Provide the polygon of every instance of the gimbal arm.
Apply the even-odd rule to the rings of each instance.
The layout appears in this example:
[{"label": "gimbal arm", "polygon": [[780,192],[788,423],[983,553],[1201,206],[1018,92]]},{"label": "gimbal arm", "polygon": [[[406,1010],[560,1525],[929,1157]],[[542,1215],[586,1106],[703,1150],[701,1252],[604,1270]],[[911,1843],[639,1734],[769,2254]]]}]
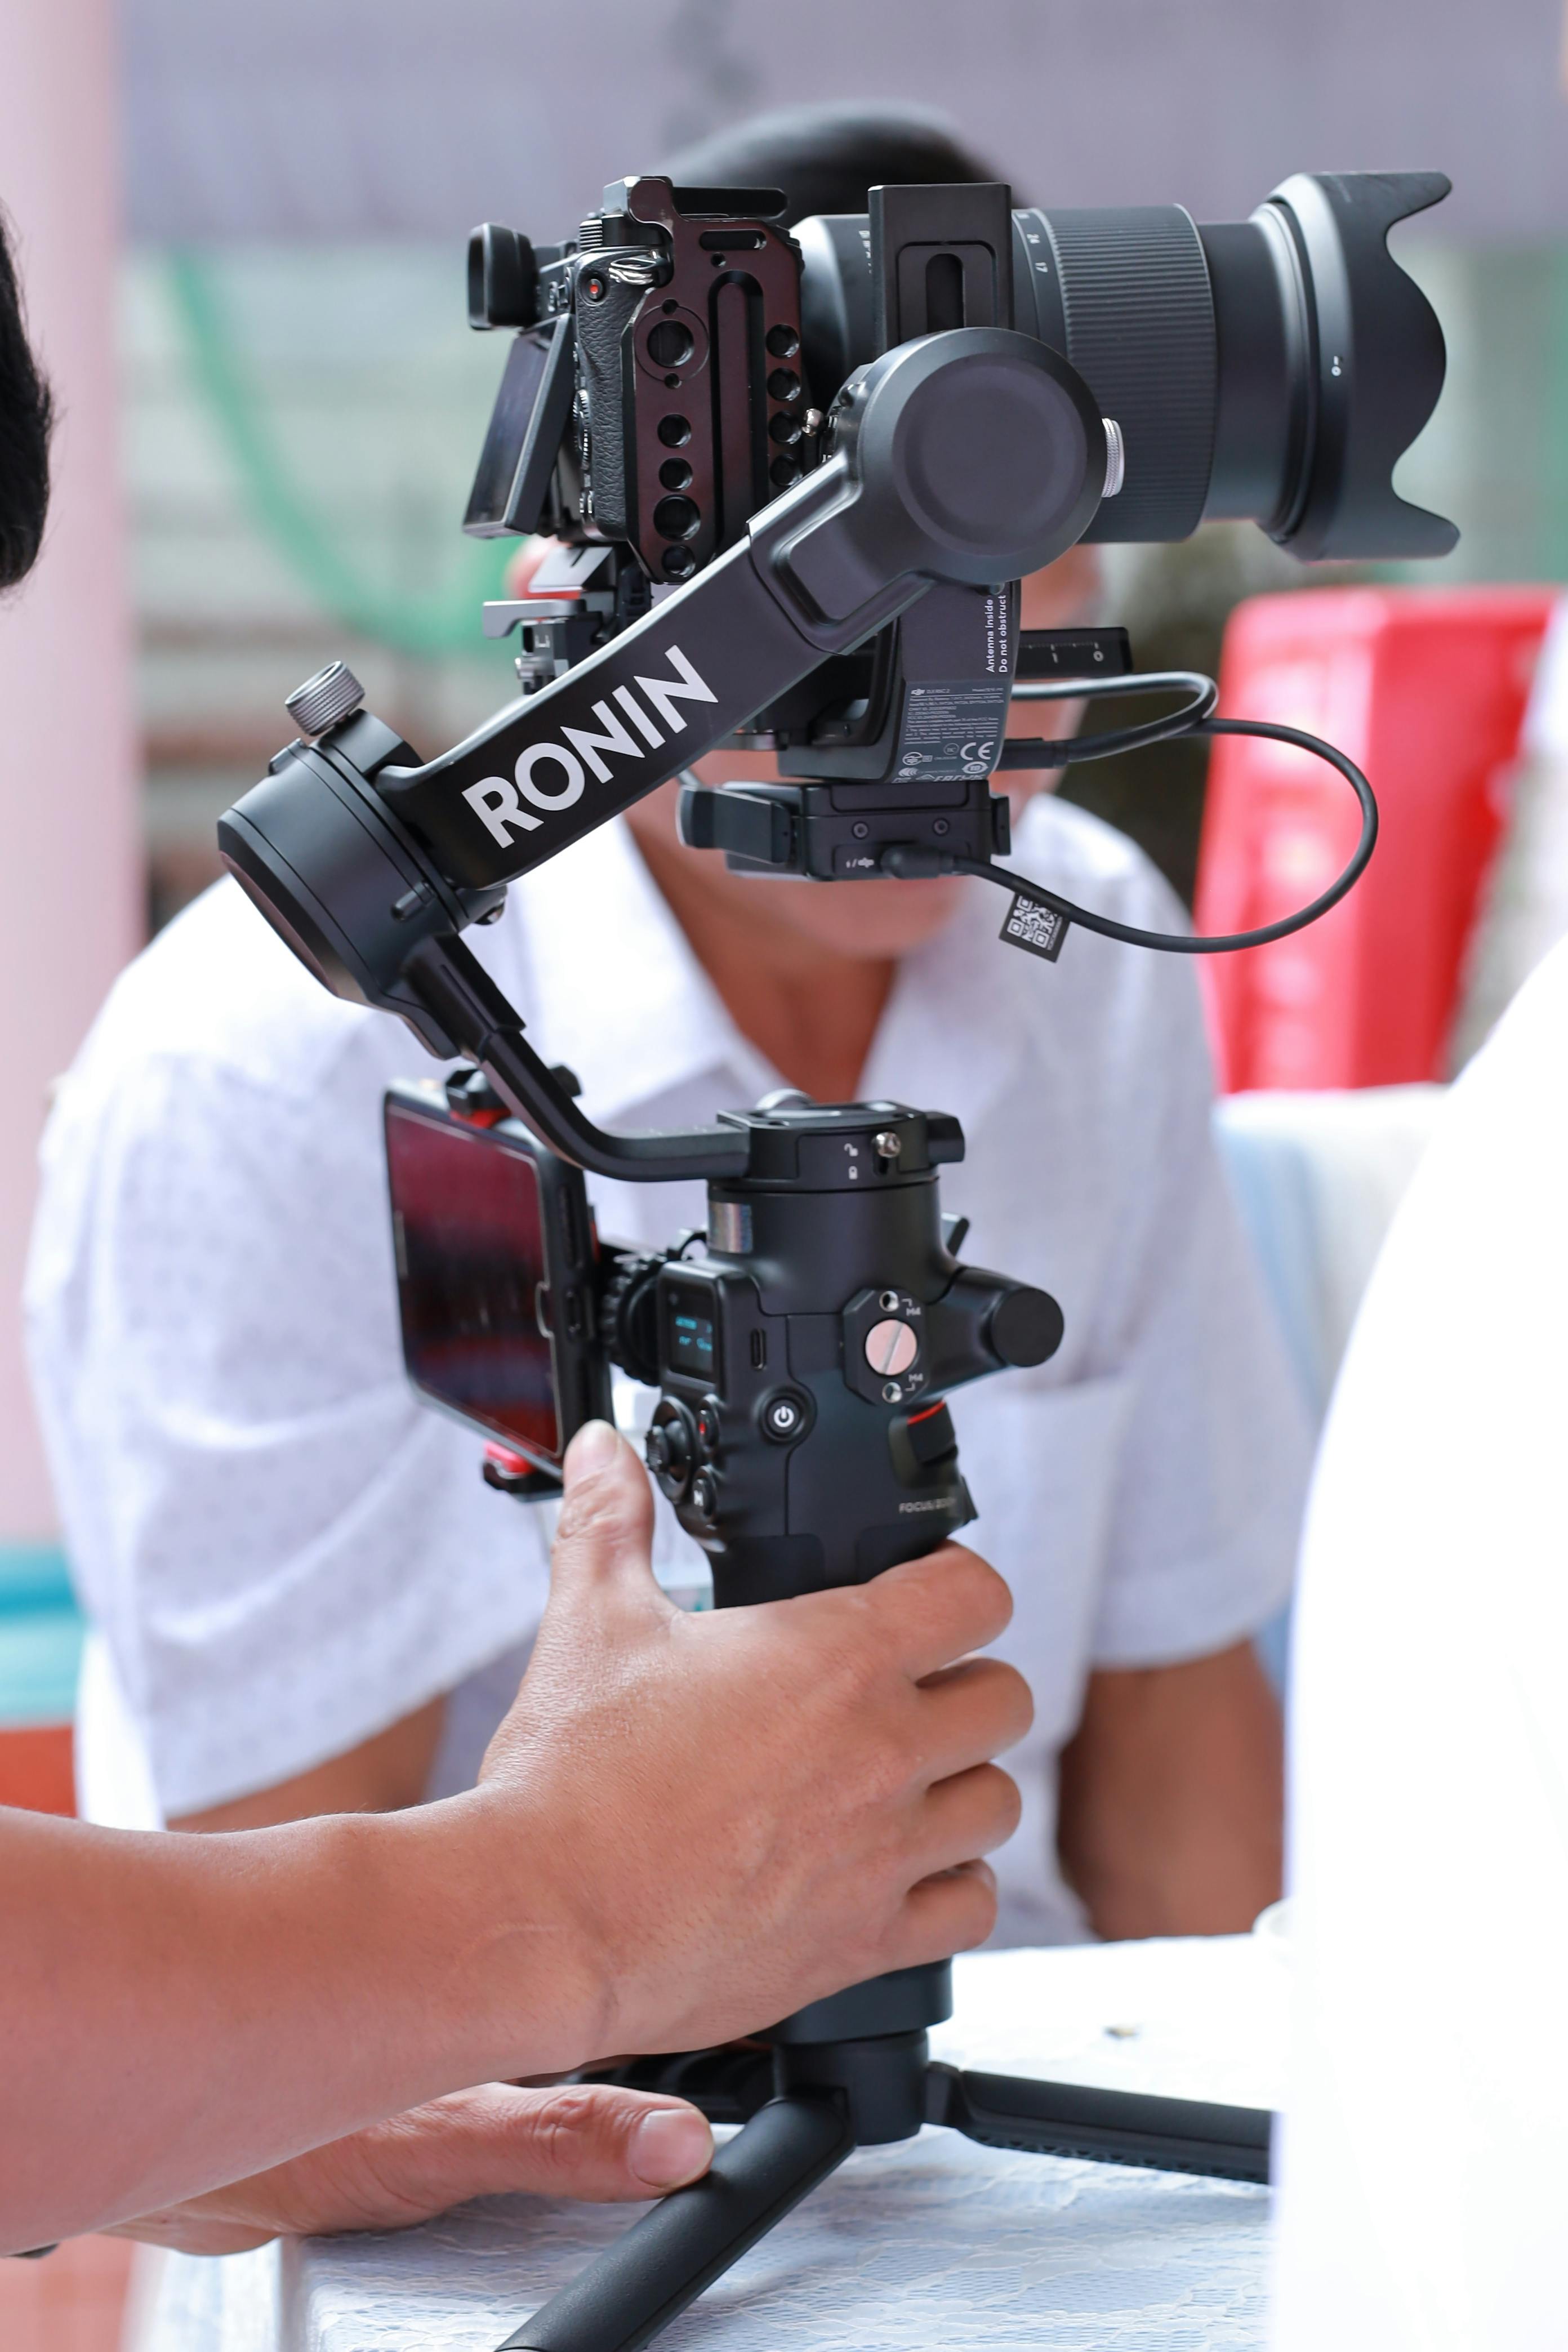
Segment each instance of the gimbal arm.
[{"label": "gimbal arm", "polygon": [[982,587],[1016,578],[1060,554],[1091,521],[1104,478],[1104,426],[1086,389],[1056,353],[1034,340],[1002,330],[967,330],[925,338],[890,352],[847,385],[834,414],[834,456],[752,520],[747,538],[559,680],[504,711],[459,746],[420,769],[384,768],[375,782],[384,803],[423,839],[450,881],[470,889],[510,881],[608,819],[729,735],[826,658],[858,645],[941,580]]},{"label": "gimbal arm", "polygon": [[499,908],[505,886],[656,788],[831,655],[857,645],[942,580],[978,588],[1017,578],[1056,558],[1089,527],[1103,486],[1106,436],[1095,403],[1068,363],[1037,340],[998,329],[966,329],[898,346],[851,379],[835,409],[833,457],[752,521],[747,538],[578,667],[426,766],[363,710],[288,749],[218,824],[224,860],[281,937],[334,994],[401,1014],[437,1055],[467,1051],[483,1063],[504,1097],[547,1143],[584,1167],[640,1180],[734,1174],[744,1163],[743,1138],[721,1129],[664,1136],[614,1138],[595,1128],[522,1039],[521,1020],[455,935]]}]

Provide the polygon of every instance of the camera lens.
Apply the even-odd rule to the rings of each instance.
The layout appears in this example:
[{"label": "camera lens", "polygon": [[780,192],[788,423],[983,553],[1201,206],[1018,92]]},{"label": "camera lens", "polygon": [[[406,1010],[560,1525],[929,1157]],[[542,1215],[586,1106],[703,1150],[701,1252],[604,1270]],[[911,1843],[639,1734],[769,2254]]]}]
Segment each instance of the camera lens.
[{"label": "camera lens", "polygon": [[1392,223],[1447,193],[1439,174],[1300,175],[1286,183],[1246,222],[1198,226],[1178,205],[1016,215],[1028,253],[1051,254],[1055,268],[1027,273],[1036,331],[1066,353],[1124,436],[1128,467],[1121,494],[1103,505],[1085,537],[1091,541],[1159,541],[1186,536],[1203,518],[1248,518],[1301,558],[1443,554],[1458,536],[1450,524],[1404,503],[1392,489],[1393,467],[1436,404],[1446,364],[1441,331],[1426,298],[1386,251]]},{"label": "camera lens", "polygon": [[681,366],[689,359],[694,350],[694,340],[689,329],[678,320],[661,318],[649,331],[647,337],[647,349],[649,356],[660,369]]},{"label": "camera lens", "polygon": [[[1065,355],[1124,438],[1126,471],[1121,493],[1102,504],[1084,536],[1090,541],[1154,542],[1184,539],[1205,518],[1249,518],[1300,559],[1433,557],[1447,553],[1458,536],[1451,522],[1408,504],[1393,490],[1392,470],[1436,407],[1447,364],[1442,334],[1430,303],[1386,249],[1389,229],[1448,194],[1439,173],[1299,174],[1282,184],[1247,221],[1199,226],[1178,205],[1014,213],[1014,325]],[[804,250],[802,317],[811,383],[842,384],[876,350],[877,324],[865,258],[866,219],[842,215],[801,222],[794,231]],[[882,256],[884,274],[920,246]]]},{"label": "camera lens", "polygon": [[678,541],[689,539],[696,533],[700,524],[700,512],[695,502],[688,497],[676,495],[661,499],[655,507],[652,520],[656,530],[663,539]]},{"label": "camera lens", "polygon": [[692,469],[688,462],[680,458],[670,458],[663,462],[659,468],[659,481],[665,488],[673,491],[684,490],[692,480]]},{"label": "camera lens", "polygon": [[688,443],[691,436],[691,425],[685,416],[672,414],[662,417],[658,427],[658,437],[666,446],[679,447]]}]

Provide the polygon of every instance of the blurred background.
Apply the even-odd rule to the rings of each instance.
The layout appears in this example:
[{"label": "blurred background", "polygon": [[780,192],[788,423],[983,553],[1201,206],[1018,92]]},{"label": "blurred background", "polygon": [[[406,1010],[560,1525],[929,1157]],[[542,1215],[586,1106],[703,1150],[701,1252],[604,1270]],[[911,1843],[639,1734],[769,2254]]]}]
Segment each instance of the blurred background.
[{"label": "blurred background", "polygon": [[[9,0],[0,17],[0,199],[11,215],[33,329],[61,402],[57,507],[44,564],[0,627],[0,782],[14,914],[0,942],[8,1116],[0,1133],[0,1692],[11,1800],[69,1805],[68,1719],[78,1636],[22,1371],[16,1307],[46,1095],[123,960],[216,875],[213,822],[284,739],[283,694],[332,654],[349,660],[378,710],[423,748],[447,743],[509,696],[509,655],[478,630],[507,545],[465,541],[458,526],[502,352],[465,325],[464,242],[475,221],[499,218],[549,242],[569,233],[604,184],[747,112],[805,100],[903,99],[942,110],[1026,203],[1183,203],[1200,221],[1243,217],[1292,171],[1439,167],[1456,183],[1452,199],[1395,233],[1395,250],[1438,309],[1450,350],[1444,402],[1396,478],[1405,494],[1458,520],[1459,551],[1426,577],[1454,588],[1568,580],[1568,156],[1557,0],[598,0],[592,9],[490,0]],[[1227,619],[1243,598],[1402,583],[1392,572],[1304,572],[1250,527],[1216,526],[1181,548],[1108,551],[1106,617],[1128,623],[1142,666],[1217,667]],[[1206,781],[1204,750],[1194,744],[1077,772],[1071,791],[1137,836],[1192,900]],[[119,2273],[108,2266],[15,2280],[52,2352],[100,2346]],[[1516,772],[1519,722],[1550,597],[1508,609],[1507,687],[1484,746],[1488,777]],[[1237,1087],[1440,1078],[1455,1015],[1446,1002],[1412,1066],[1228,1073]],[[1470,826],[1465,925],[1477,906],[1492,835]],[[1339,1340],[1320,1331],[1307,1377],[1321,1386]],[[1277,995],[1301,994],[1303,966],[1278,963]],[[1340,631],[1368,643],[1370,606]],[[1277,625],[1255,663],[1285,658]]]},{"label": "blurred background", "polygon": [[[1560,579],[1568,560],[1568,155],[1558,86],[1558,0],[1501,0],[1483,13],[1455,0],[1192,0],[1178,11],[1144,0],[803,0],[783,18],[762,0],[606,0],[591,14],[491,1],[272,0],[248,10],[187,0],[127,0],[121,13],[127,243],[120,286],[123,458],[130,504],[150,920],[160,920],[213,873],[212,821],[276,745],[279,693],[332,651],[363,672],[372,700],[422,746],[485,714],[510,680],[506,652],[478,638],[474,614],[503,557],[456,530],[500,358],[463,323],[463,238],[474,220],[500,217],[547,241],[568,232],[610,177],[641,168],[742,112],[806,99],[904,98],[945,110],[1026,202],[1069,205],[1181,201],[1200,219],[1243,218],[1290,170],[1440,165],[1456,194],[1395,238],[1448,330],[1452,372],[1440,416],[1405,467],[1402,488],[1459,520],[1465,539],[1444,576],[1481,581]],[[1223,613],[1237,594],[1303,580],[1253,529],[1114,564],[1110,598],[1145,662],[1215,654]],[[1202,753],[1093,779],[1102,804],[1125,824],[1138,795],[1160,861],[1190,890]]]},{"label": "blurred background", "polygon": [[[590,14],[510,0],[12,0],[0,21],[0,195],[12,215],[33,328],[60,398],[57,502],[46,561],[0,631],[0,680],[9,716],[0,781],[21,904],[0,945],[14,1113],[0,1156],[0,1561],[40,1627],[29,1688],[66,1688],[75,1653],[14,1317],[44,1101],[121,962],[216,874],[213,823],[286,734],[283,694],[333,653],[364,677],[372,703],[419,746],[448,742],[509,695],[509,655],[479,633],[478,604],[495,591],[507,543],[466,541],[458,525],[502,353],[465,322],[464,241],[473,222],[498,217],[548,241],[568,233],[604,185],[745,112],[805,100],[898,99],[941,110],[1025,201],[1069,205],[1181,201],[1201,220],[1242,217],[1297,169],[1442,167],[1453,197],[1395,232],[1397,255],[1432,296],[1449,340],[1449,381],[1436,419],[1401,466],[1400,488],[1462,526],[1444,583],[1551,583],[1568,577],[1568,182],[1558,0],[1190,0],[1179,10],[1131,0],[798,0],[785,18],[764,0],[603,0]],[[1178,548],[1107,551],[1106,615],[1129,624],[1142,665],[1214,667],[1237,601],[1395,575],[1301,569],[1250,526],[1214,526]],[[1076,770],[1067,788],[1141,839],[1190,902],[1196,871],[1207,754],[1195,742]],[[1542,606],[1520,640],[1532,658]]]},{"label": "blurred background", "polygon": [[[1432,296],[1449,341],[1449,382],[1436,418],[1400,467],[1400,488],[1460,522],[1459,551],[1426,576],[1456,587],[1568,578],[1568,181],[1558,0],[1190,0],[1179,10],[1131,0],[798,0],[786,17],[761,0],[601,0],[591,13],[493,0],[12,0],[0,21],[0,198],[11,211],[32,322],[60,400],[57,500],[46,561],[0,631],[0,677],[8,719],[0,779],[20,904],[0,944],[13,1111],[0,1159],[0,1549],[14,1598],[58,1591],[50,1505],[24,1386],[15,1312],[42,1106],[120,963],[216,874],[213,824],[286,734],[283,694],[333,653],[364,677],[371,703],[422,747],[448,742],[509,695],[509,655],[479,633],[478,604],[495,592],[508,543],[466,541],[458,525],[502,353],[465,324],[464,241],[474,221],[500,217],[549,241],[569,232],[605,184],[748,111],[805,100],[899,99],[942,110],[1025,201],[1069,205],[1181,201],[1201,220],[1244,216],[1292,170],[1441,166],[1456,183],[1451,199],[1394,232],[1397,255]],[[1182,547],[1107,551],[1106,615],[1128,623],[1142,666],[1217,667],[1226,624],[1240,599],[1397,578],[1391,572],[1302,570],[1250,526],[1213,526]],[[1195,742],[1076,770],[1067,788],[1141,839],[1190,902],[1196,872],[1207,754]],[[74,1621],[65,1613],[27,1672],[68,1683]],[[1513,627],[1508,659],[1534,659],[1545,603]],[[1526,678],[1513,676],[1503,730],[1512,746]],[[1341,1070],[1341,1083],[1440,1071]],[[1231,1085],[1285,1083],[1276,1066]]]}]

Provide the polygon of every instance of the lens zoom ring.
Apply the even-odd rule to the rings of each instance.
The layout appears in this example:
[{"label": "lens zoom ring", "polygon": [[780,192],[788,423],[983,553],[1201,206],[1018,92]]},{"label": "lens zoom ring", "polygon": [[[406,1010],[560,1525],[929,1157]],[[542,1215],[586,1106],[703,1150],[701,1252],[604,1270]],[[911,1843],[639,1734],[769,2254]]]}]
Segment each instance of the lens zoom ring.
[{"label": "lens zoom ring", "polygon": [[1055,249],[1068,332],[1068,356],[1088,383],[1104,415],[1121,424],[1126,444],[1126,480],[1120,496],[1105,503],[1085,537],[1091,541],[1173,541],[1196,528],[1205,505],[1212,466],[1217,384],[1216,335],[1206,263],[1195,226],[1181,206],[1053,211],[1046,215]]}]

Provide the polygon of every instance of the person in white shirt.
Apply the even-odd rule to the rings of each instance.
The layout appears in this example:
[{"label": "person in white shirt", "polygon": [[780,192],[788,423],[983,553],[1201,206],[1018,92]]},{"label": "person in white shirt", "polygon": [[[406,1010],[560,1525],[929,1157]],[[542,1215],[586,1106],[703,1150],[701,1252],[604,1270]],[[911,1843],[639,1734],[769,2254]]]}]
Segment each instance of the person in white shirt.
[{"label": "person in white shirt", "polygon": [[1562,1988],[1568,1929],[1568,1560],[1563,1466],[1568,1449],[1568,944],[1540,965],[1454,1087],[1379,1260],[1349,1348],[1324,1434],[1305,1537],[1294,1638],[1290,1832],[1296,2029],[1280,2158],[1274,2344],[1290,2352],[1546,2352],[1568,2338],[1562,2283],[1568,2065]]},{"label": "person in white shirt", "polygon": [[[944,1206],[970,1216],[975,1255],[1061,1299],[1068,1337],[1050,1365],[965,1391],[953,1403],[982,1548],[1014,1587],[1017,1612],[1005,1648],[1035,1689],[1036,1730],[1011,1763],[1024,1789],[1023,1826],[998,1859],[1003,1941],[1243,1927],[1279,1890],[1279,1717],[1251,1642],[1288,1592],[1309,1440],[1214,1154],[1203,1026],[1189,960],[1147,956],[1078,931],[1055,967],[1000,946],[992,896],[963,882],[812,886],[742,879],[675,841],[667,791],[515,886],[500,922],[469,937],[549,1055],[576,1071],[592,1118],[625,1128],[699,1121],[787,1082],[823,1100],[891,1095],[962,1118],[969,1156],[943,1178]],[[98,1628],[81,1727],[88,1793],[97,1810],[205,1829],[241,1826],[330,1808],[399,1806],[468,1782],[524,1662],[544,1595],[549,1525],[483,1487],[473,1438],[416,1405],[402,1374],[379,1128],[383,1088],[424,1061],[401,1025],[329,998],[226,881],[184,913],[123,976],[60,1094],[49,1129],[29,1292],[36,1376],[77,1578]],[[683,176],[784,184],[805,211],[863,209],[868,182],[985,176],[927,126],[819,115],[749,128],[689,161]],[[1038,791],[1015,829],[1019,866],[1132,924],[1179,922],[1172,894],[1124,839]],[[651,1245],[703,1219],[697,1188],[591,1184],[604,1234]],[[1026,625],[1080,618],[1095,577],[1081,551],[1027,586]],[[701,1568],[664,1511],[659,1572],[677,1586]]]}]

